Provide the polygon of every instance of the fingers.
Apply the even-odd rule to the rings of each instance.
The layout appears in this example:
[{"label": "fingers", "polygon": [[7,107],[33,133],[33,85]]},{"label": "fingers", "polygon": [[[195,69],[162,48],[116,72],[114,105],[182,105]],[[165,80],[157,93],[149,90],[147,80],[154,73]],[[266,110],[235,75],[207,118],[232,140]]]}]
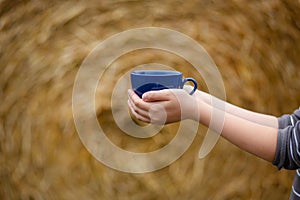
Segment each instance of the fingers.
[{"label": "fingers", "polygon": [[148,92],[143,94],[142,99],[142,100],[147,102],[162,101],[167,101],[169,100],[171,95],[173,95],[172,90],[168,89],[164,90],[154,91],[150,91]]},{"label": "fingers", "polygon": [[141,115],[136,112],[131,103],[129,99],[128,101],[128,105],[131,113],[136,119],[149,123],[150,123],[151,120],[148,118]]},{"label": "fingers", "polygon": [[145,111],[146,110],[141,109],[134,104],[131,100],[128,100],[128,105],[132,113],[134,114],[134,113],[139,115],[144,118],[150,118],[149,116],[149,112]]},{"label": "fingers", "polygon": [[128,92],[129,97],[128,102],[129,109],[133,116],[142,121],[147,122],[163,124],[167,122],[168,117],[173,121],[178,121],[180,118],[180,100],[185,99],[190,95],[186,91],[179,89],[171,89],[156,91],[152,91],[148,92],[143,95],[142,99],[137,96],[134,91],[130,89]]},{"label": "fingers", "polygon": [[145,102],[135,94],[135,92],[131,89],[128,90],[128,95],[129,99],[132,103],[131,104],[135,110],[135,108],[137,108],[147,111],[149,111],[150,107],[150,104],[149,104]]},{"label": "fingers", "polygon": [[150,106],[151,106],[149,103],[145,102],[135,94],[135,92],[131,89],[129,89],[128,92],[128,96],[129,98],[127,103],[131,113],[132,113],[133,116],[139,120],[146,122],[151,122],[149,114]]}]

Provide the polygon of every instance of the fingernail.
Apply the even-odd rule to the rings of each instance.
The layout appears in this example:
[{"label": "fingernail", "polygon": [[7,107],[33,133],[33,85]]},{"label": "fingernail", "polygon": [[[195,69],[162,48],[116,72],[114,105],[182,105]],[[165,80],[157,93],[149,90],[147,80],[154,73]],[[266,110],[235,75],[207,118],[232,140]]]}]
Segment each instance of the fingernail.
[{"label": "fingernail", "polygon": [[142,100],[147,100],[148,96],[145,92],[142,96]]}]

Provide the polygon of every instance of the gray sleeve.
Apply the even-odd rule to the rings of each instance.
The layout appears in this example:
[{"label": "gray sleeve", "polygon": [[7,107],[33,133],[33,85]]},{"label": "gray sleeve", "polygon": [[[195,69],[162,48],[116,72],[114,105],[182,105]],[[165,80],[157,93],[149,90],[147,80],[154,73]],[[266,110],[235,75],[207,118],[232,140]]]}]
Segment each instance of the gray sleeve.
[{"label": "gray sleeve", "polygon": [[277,166],[278,169],[284,168],[289,169],[299,169],[300,167],[300,148],[299,150],[300,145],[299,140],[300,142],[300,111],[298,108],[293,114],[289,115],[283,115],[282,117],[278,118],[278,123],[279,127],[278,132],[278,136],[276,152],[275,158],[273,162],[273,164]]},{"label": "gray sleeve", "polygon": [[278,118],[278,125],[279,129],[283,129],[290,125],[294,126],[296,122],[300,120],[300,108],[296,110],[295,110],[293,114],[289,115],[291,114],[286,114]]}]

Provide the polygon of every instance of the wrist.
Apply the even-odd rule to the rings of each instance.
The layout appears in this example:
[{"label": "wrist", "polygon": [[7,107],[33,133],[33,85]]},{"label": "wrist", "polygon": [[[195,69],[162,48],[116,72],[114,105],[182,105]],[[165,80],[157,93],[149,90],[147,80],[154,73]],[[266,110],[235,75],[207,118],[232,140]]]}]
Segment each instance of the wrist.
[{"label": "wrist", "polygon": [[200,117],[199,101],[195,96],[191,96],[191,97],[187,104],[188,108],[186,112],[186,117],[184,118],[193,120],[195,121],[198,121],[199,123]]}]

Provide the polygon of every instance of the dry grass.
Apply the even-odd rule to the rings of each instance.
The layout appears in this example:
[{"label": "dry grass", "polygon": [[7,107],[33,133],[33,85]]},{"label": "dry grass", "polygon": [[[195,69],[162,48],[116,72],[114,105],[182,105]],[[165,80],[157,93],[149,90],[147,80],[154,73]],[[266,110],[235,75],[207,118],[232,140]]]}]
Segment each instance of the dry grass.
[{"label": "dry grass", "polygon": [[[0,199],[7,199],[287,199],[292,181],[293,172],[278,171],[268,163],[242,151],[221,139],[211,154],[203,160],[198,160],[197,155],[205,128],[201,127],[198,135],[189,150],[178,160],[170,166],[155,172],[144,174],[127,174],[110,169],[94,159],[83,146],[75,130],[71,107],[71,98],[74,79],[81,62],[98,43],[108,37],[121,31],[137,27],[154,26],[170,28],[188,35],[198,41],[205,47],[217,64],[224,80],[228,101],[252,110],[278,115],[292,111],[300,105],[300,72],[299,68],[300,62],[300,27],[299,2],[290,0],[257,1],[236,0],[232,1],[113,1],[20,1],[0,0],[0,178]],[[147,53],[136,52],[122,58],[115,65],[128,69],[133,66],[151,61],[161,62],[173,66],[187,75],[191,74],[184,61],[171,55],[151,51]],[[119,137],[112,136],[112,140],[128,148],[140,141],[132,140],[119,133],[110,114],[109,98],[100,97],[98,108],[99,121]],[[171,138],[172,134],[150,140],[138,147],[148,149],[156,148],[165,143]],[[112,74],[111,80],[116,81],[120,74]],[[166,131],[172,132],[172,127]]]}]

